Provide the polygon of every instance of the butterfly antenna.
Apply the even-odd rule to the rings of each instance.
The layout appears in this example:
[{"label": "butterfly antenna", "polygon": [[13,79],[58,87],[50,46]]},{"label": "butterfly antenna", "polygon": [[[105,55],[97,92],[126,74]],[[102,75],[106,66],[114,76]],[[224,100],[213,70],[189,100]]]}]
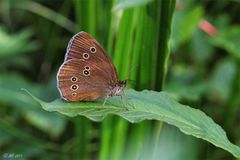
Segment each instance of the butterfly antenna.
[{"label": "butterfly antenna", "polygon": [[131,73],[135,70],[137,70],[135,69],[139,67],[139,65],[133,65],[135,66],[131,66],[130,70],[127,72],[127,76],[124,77],[128,77],[126,79],[129,84],[129,82],[133,82],[135,83],[130,83],[136,85],[136,80],[132,80],[130,79]]},{"label": "butterfly antenna", "polygon": [[140,66],[138,65],[134,65],[136,66],[132,66],[129,71],[128,70],[127,76],[124,76],[128,78],[125,80],[127,80],[131,79],[130,78],[131,73],[137,68]]}]

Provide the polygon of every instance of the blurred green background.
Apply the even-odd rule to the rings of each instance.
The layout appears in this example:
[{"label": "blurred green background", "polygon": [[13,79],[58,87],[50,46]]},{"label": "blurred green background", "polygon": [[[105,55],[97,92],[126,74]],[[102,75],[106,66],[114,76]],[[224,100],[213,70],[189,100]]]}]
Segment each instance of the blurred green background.
[{"label": "blurred green background", "polygon": [[59,114],[44,111],[27,95],[19,89],[25,88],[41,99],[50,101],[60,97],[56,87],[56,72],[63,61],[68,41],[76,33],[83,30],[95,37],[103,46],[112,58],[121,79],[130,79],[129,87],[137,90],[150,89],[158,91],[164,90],[170,93],[182,103],[201,109],[223,128],[232,142],[240,146],[240,24],[240,1],[236,0],[225,1],[207,0],[154,0],[50,0],[0,0],[0,140],[0,159],[84,159],[116,160],[127,159],[131,160],[138,159],[184,160],[203,159],[234,159],[229,153],[206,142],[183,134],[177,128],[155,121],[146,121],[136,124],[131,124],[118,117],[110,116],[100,123],[93,122],[83,117],[70,118]]}]

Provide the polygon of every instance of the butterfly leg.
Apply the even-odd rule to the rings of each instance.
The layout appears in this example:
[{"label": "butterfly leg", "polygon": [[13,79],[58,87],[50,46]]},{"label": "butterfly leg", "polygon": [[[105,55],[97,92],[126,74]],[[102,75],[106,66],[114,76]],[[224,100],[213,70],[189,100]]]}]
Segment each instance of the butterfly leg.
[{"label": "butterfly leg", "polygon": [[104,100],[104,104],[103,102],[102,107],[104,107],[105,103],[106,103],[110,96],[106,96]]}]

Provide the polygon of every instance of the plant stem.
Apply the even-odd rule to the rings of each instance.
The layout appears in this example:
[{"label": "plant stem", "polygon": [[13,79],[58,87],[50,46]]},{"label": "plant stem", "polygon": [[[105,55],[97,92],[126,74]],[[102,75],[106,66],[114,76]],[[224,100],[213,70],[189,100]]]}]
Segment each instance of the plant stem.
[{"label": "plant stem", "polygon": [[90,159],[90,155],[89,154],[90,152],[88,147],[89,145],[89,136],[88,132],[90,129],[90,121],[84,117],[77,117],[74,119],[75,129],[75,136],[76,142],[77,144],[75,150],[76,148],[76,154],[75,152],[76,157],[80,158],[85,160]]}]

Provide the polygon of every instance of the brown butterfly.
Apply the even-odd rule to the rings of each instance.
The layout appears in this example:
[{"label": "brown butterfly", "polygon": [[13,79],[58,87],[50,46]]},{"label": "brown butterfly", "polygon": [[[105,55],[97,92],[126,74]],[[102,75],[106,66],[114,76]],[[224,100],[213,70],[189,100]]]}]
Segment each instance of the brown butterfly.
[{"label": "brown butterfly", "polygon": [[119,81],[117,73],[115,68],[111,60],[105,51],[97,41],[85,32],[79,32],[71,38],[68,44],[64,62],[59,69],[57,76],[57,87],[60,93],[62,98],[67,101],[92,101],[97,99],[101,97],[106,97],[104,103],[105,103],[108,97],[114,96],[119,94],[126,86],[126,81]]}]

